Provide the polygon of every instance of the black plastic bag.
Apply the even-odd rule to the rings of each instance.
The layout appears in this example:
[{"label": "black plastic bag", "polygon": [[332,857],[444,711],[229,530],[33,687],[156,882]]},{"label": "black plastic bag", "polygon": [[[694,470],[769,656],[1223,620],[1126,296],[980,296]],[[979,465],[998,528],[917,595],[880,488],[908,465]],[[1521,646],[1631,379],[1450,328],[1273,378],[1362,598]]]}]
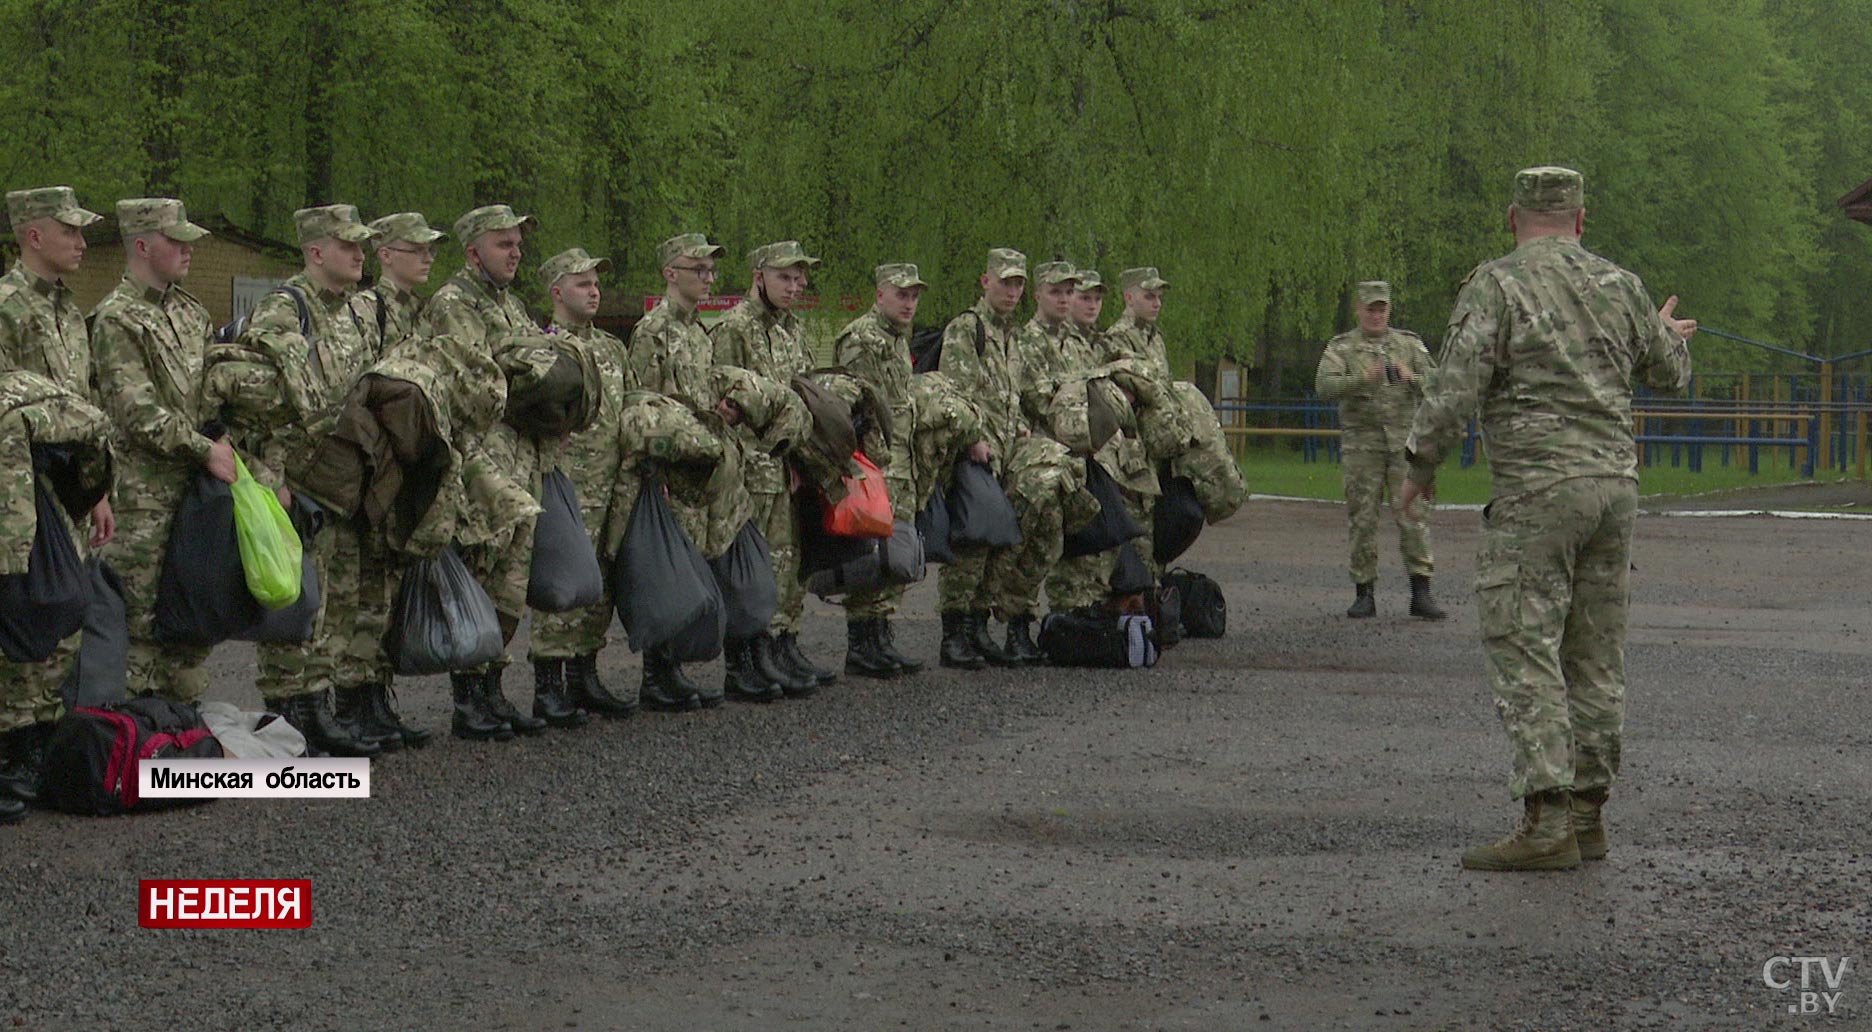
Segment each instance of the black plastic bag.
[{"label": "black plastic bag", "polygon": [[1205,525],[1205,516],[1192,481],[1186,477],[1164,477],[1162,495],[1157,499],[1153,512],[1153,557],[1158,564],[1166,564],[1181,556],[1197,539]]},{"label": "black plastic bag", "polygon": [[773,569],[768,543],[751,519],[744,524],[728,550],[721,556],[709,562],[724,602],[725,636],[735,638],[752,637],[767,630],[778,607],[778,586]]},{"label": "black plastic bag", "polygon": [[947,498],[951,521],[951,544],[972,544],[995,548],[1011,547],[1021,542],[1021,534],[1014,508],[988,465],[965,459],[956,464],[954,481]]},{"label": "black plastic bag", "polygon": [[83,626],[83,634],[77,660],[61,688],[65,709],[117,702],[125,699],[127,676],[127,623],[121,578],[109,564],[100,559],[94,559],[88,564],[91,581],[91,594]]},{"label": "black plastic bag", "polygon": [[951,522],[945,493],[939,488],[933,492],[926,506],[917,514],[915,525],[923,540],[925,562],[932,564],[953,563],[955,556],[950,542]]},{"label": "black plastic bag", "polygon": [[384,652],[398,675],[424,675],[471,669],[499,658],[505,649],[496,606],[452,546],[433,557],[416,561],[405,571],[383,644]]},{"label": "black plastic bag", "polygon": [[526,604],[536,611],[558,613],[594,606],[603,601],[604,575],[591,539],[582,519],[574,485],[564,472],[556,468],[543,476],[540,502],[543,508],[536,521]]},{"label": "black plastic bag", "polygon": [[203,471],[189,483],[174,515],[159,579],[155,609],[155,635],[159,640],[187,645],[210,646],[236,637],[259,623],[267,611],[248,590],[236,536],[233,500],[230,485]]},{"label": "black plastic bag", "polygon": [[1148,567],[1144,562],[1134,543],[1127,541],[1119,547],[1108,584],[1114,597],[1123,597],[1143,594],[1151,590],[1154,580]]},{"label": "black plastic bag", "polygon": [[28,568],[24,573],[0,576],[0,653],[15,663],[43,662],[55,652],[60,642],[82,629],[90,603],[91,576],[61,516],[58,504],[42,484],[35,483],[36,530],[29,555]]},{"label": "black plastic bag", "polygon": [[1087,472],[1087,488],[1100,503],[1101,513],[1085,527],[1065,535],[1063,558],[1074,558],[1097,554],[1114,548],[1144,534],[1144,530],[1131,515],[1125,504],[1118,484],[1096,459],[1089,456],[1085,460]]},{"label": "black plastic bag", "polygon": [[927,574],[925,543],[921,532],[912,524],[897,519],[891,538],[874,540],[876,547],[864,557],[828,570],[817,571],[807,581],[807,589],[821,598],[831,598],[852,592],[920,582]]},{"label": "black plastic bag", "polygon": [[875,552],[876,538],[857,538],[830,534],[824,528],[825,501],[818,491],[802,490],[794,495],[796,523],[800,536],[800,567],[798,576],[801,584],[808,584],[814,574],[864,560]]},{"label": "black plastic bag", "polygon": [[719,655],[726,622],[725,606],[712,570],[672,513],[658,476],[646,475],[612,567],[612,594],[632,651],[660,649],[678,662],[705,661]]},{"label": "black plastic bag", "polygon": [[1175,585],[1181,597],[1183,625],[1187,636],[1194,638],[1220,638],[1225,636],[1227,624],[1227,603],[1219,584],[1207,575],[1180,567],[1165,573],[1162,579],[1166,585]]}]

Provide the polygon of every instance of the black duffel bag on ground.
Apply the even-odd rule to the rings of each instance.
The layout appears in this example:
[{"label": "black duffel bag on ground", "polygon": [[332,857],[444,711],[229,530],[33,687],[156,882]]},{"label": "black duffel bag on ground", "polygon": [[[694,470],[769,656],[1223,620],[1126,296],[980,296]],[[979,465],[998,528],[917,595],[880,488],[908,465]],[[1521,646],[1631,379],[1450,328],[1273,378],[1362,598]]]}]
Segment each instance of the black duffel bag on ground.
[{"label": "black duffel bag on ground", "polygon": [[1177,568],[1166,572],[1163,577],[1164,584],[1176,586],[1181,597],[1183,627],[1187,636],[1193,638],[1220,638],[1225,636],[1227,624],[1227,604],[1219,584],[1207,575],[1183,568]]},{"label": "black duffel bag on ground", "polygon": [[189,483],[174,515],[159,578],[155,609],[155,633],[157,640],[195,646],[210,646],[235,638],[259,623],[267,611],[248,589],[237,540],[231,486],[205,471],[197,474]]},{"label": "black duffel bag on ground", "polygon": [[1162,479],[1163,491],[1153,507],[1153,558],[1160,565],[1174,561],[1190,548],[1198,538],[1205,525],[1204,511],[1198,499],[1193,483],[1188,477],[1166,477]]},{"label": "black duffel bag on ground", "polygon": [[53,497],[43,484],[35,483],[35,508],[37,523],[26,572],[0,576],[0,651],[8,660],[19,663],[39,663],[52,655],[60,643],[83,628],[91,596],[91,573],[80,556]]},{"label": "black duffel bag on ground", "polygon": [[141,798],[138,760],[154,758],[221,758],[224,752],[192,706],[150,696],[93,707],[78,707],[59,719],[46,745],[41,798],[47,806],[68,813],[103,816],[160,809],[205,801],[195,799]]},{"label": "black duffel bag on ground", "polygon": [[452,546],[433,557],[416,561],[405,571],[383,643],[384,652],[397,674],[415,676],[467,670],[500,658],[505,646],[495,605]]},{"label": "black duffel bag on ground", "polygon": [[1119,614],[1104,606],[1091,606],[1048,614],[1043,620],[1037,644],[1054,666],[1128,669],[1153,666],[1159,658],[1152,619],[1144,614]]},{"label": "black duffel bag on ground", "polygon": [[726,624],[725,605],[713,571],[671,511],[659,477],[645,474],[633,512],[613,562],[611,591],[632,651],[662,649],[678,662],[703,662],[719,655]]},{"label": "black duffel bag on ground", "polygon": [[768,542],[751,519],[745,523],[726,552],[709,562],[722,596],[725,610],[724,635],[736,639],[752,637],[767,630],[778,607],[778,585],[774,574]]},{"label": "black duffel bag on ground", "polygon": [[542,477],[541,512],[536,520],[527,595],[528,607],[541,612],[558,613],[595,606],[603,601],[604,574],[589,533],[583,521],[574,485],[564,472],[556,468]]},{"label": "black duffel bag on ground", "polygon": [[1063,557],[1069,559],[1105,552],[1144,534],[1144,530],[1131,515],[1126,506],[1118,484],[1096,459],[1089,456],[1085,459],[1087,473],[1086,488],[1100,503],[1101,513],[1085,527],[1065,535]]},{"label": "black duffel bag on ground", "polygon": [[951,524],[950,539],[952,545],[979,545],[991,548],[1004,548],[1019,544],[1021,540],[1018,518],[1003,488],[987,465],[964,459],[956,464],[954,479],[947,498]]}]

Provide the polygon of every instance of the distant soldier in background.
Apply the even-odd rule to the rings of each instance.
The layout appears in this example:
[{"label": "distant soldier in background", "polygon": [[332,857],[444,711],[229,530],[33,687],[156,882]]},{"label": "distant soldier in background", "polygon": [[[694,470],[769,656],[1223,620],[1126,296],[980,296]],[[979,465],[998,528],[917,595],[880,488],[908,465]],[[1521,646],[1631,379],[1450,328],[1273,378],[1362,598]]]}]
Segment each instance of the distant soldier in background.
[{"label": "distant soldier in background", "polygon": [[[559,466],[575,484],[585,525],[595,541],[601,538],[620,463],[619,422],[626,393],[633,388],[625,342],[592,324],[602,300],[599,278],[612,268],[609,259],[592,257],[582,248],[570,248],[542,262],[540,276],[554,309],[548,332],[576,337],[587,345],[604,378],[598,418],[590,427],[571,436],[561,453]],[[534,612],[529,651],[541,695],[566,696],[571,704],[606,717],[626,717],[637,709],[637,700],[614,696],[600,680],[597,662],[615,614],[607,577],[605,596],[600,603],[587,609],[561,613]]]},{"label": "distant soldier in background", "polygon": [[1675,316],[1675,296],[1656,309],[1637,276],[1582,248],[1584,178],[1573,169],[1545,166],[1517,172],[1507,219],[1517,249],[1472,271],[1455,300],[1440,366],[1415,414],[1407,444],[1410,472],[1400,498],[1408,515],[1416,498],[1432,495],[1437,465],[1455,448],[1478,409],[1490,460],[1492,499],[1485,511],[1476,580],[1479,621],[1497,708],[1515,755],[1509,790],[1525,807],[1518,827],[1503,840],[1465,852],[1462,866],[1482,870],[1559,870],[1606,857],[1609,849],[1601,811],[1620,768],[1625,690],[1624,646],[1629,600],[1630,548],[1637,506],[1637,455],[1630,411],[1635,381],[1657,390],[1682,390],[1691,378],[1688,341],[1698,324]]},{"label": "distant soldier in background", "polygon": [[[875,298],[873,308],[842,328],[835,339],[835,363],[848,373],[867,381],[890,403],[894,436],[884,473],[895,519],[912,521],[928,498],[916,497],[912,441],[917,421],[912,406],[913,367],[910,346],[917,307],[926,285],[914,263],[886,263],[874,268]],[[844,598],[849,636],[844,672],[858,676],[882,678],[918,673],[924,665],[895,649],[891,621],[906,587],[892,587],[853,592]]]},{"label": "distant soldier in background", "polygon": [[379,265],[379,275],[369,292],[375,302],[382,346],[386,350],[414,332],[423,301],[414,291],[427,283],[436,254],[435,245],[447,235],[431,228],[419,212],[401,212],[381,217],[369,224],[376,236],[375,252]]},{"label": "distant soldier in background", "polygon": [[236,481],[235,453],[227,435],[212,440],[200,431],[211,414],[201,411],[199,391],[206,353],[215,333],[209,311],[179,285],[189,272],[195,243],[210,234],[189,220],[183,202],[165,197],[119,200],[116,211],[127,261],[123,280],[97,306],[90,317],[92,359],[100,396],[117,434],[117,491],[124,522],[109,561],[122,581],[128,633],[126,695],[153,693],[181,702],[196,702],[210,681],[204,665],[211,648],[158,642],[154,628],[158,584],[174,515],[188,485],[203,468],[227,484]]},{"label": "distant soldier in background", "polygon": [[1125,269],[1120,276],[1119,284],[1125,307],[1122,315],[1103,335],[1105,360],[1131,358],[1143,360],[1151,375],[1166,385],[1172,381],[1165,343],[1157,324],[1168,283],[1154,266]]},{"label": "distant soldier in background", "polygon": [[1391,290],[1385,281],[1363,281],[1355,287],[1358,327],[1334,337],[1325,349],[1317,369],[1315,391],[1322,400],[1339,400],[1341,431],[1340,446],[1349,531],[1350,567],[1357,597],[1345,615],[1355,619],[1375,616],[1376,544],[1380,507],[1389,498],[1411,587],[1410,615],[1437,621],[1447,616],[1431,595],[1433,563],[1427,515],[1408,516],[1397,505],[1407,467],[1404,450],[1411,419],[1434,365],[1425,344],[1415,333],[1391,327]]},{"label": "distant soldier in background", "polygon": [[[766,244],[750,252],[751,282],[749,293],[709,331],[713,364],[746,369],[785,386],[818,365],[794,308],[805,295],[809,272],[821,262],[805,253],[797,240]],[[800,538],[785,459],[751,447],[752,434],[744,424],[737,435],[743,440],[744,471],[755,506],[754,522],[768,542],[780,600],[769,632],[747,642],[725,642],[731,668],[739,651],[755,650],[751,657],[760,675],[778,685],[789,695],[803,695],[836,679],[832,672],[814,665],[799,648],[798,637],[803,611],[804,589],[798,577]]]}]

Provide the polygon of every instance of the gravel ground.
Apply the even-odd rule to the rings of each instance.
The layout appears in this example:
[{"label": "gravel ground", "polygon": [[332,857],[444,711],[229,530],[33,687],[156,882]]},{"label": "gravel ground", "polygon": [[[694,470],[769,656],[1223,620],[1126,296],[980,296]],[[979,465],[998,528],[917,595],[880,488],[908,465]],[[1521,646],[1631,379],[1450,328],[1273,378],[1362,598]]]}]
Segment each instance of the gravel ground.
[{"label": "gravel ground", "polygon": [[[1478,876],[1457,868],[1460,851],[1509,829],[1505,744],[1488,701],[1468,596],[1478,517],[1453,511],[1435,517],[1449,622],[1432,626],[1404,618],[1404,579],[1388,544],[1376,621],[1344,620],[1343,512],[1326,505],[1258,503],[1205,535],[1187,562],[1221,579],[1233,605],[1229,639],[1180,645],[1155,672],[928,673],[899,683],[843,682],[812,700],[616,722],[502,746],[452,741],[375,763],[369,801],[225,801],[189,811],[101,821],[40,813],[0,837],[0,1028],[53,1029],[1771,1029],[1872,1027],[1872,892],[1866,555],[1872,526],[1854,522],[1646,517],[1638,527],[1627,770],[1608,810],[1613,856],[1574,873]],[[307,931],[183,932],[138,929],[135,884],[140,877],[311,878],[316,922]],[[1775,955],[1852,958],[1834,1016],[1798,1017],[1798,991],[1765,986],[1761,966]],[[218,652],[214,695],[255,707],[248,651]],[[899,635],[920,655],[935,654],[934,585],[920,586]],[[446,727],[446,681],[428,678],[401,687],[406,714]],[[806,645],[822,661],[841,654],[840,614],[810,601]],[[614,646],[606,673],[634,683],[636,659]]]}]

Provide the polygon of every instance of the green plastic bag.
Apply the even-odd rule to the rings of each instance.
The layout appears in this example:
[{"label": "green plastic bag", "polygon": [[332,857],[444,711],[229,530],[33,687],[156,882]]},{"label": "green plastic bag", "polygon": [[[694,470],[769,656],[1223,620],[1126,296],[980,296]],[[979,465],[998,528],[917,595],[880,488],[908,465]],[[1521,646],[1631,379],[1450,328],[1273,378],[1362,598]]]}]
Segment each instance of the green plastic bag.
[{"label": "green plastic bag", "polygon": [[297,602],[301,589],[303,547],[297,532],[274,492],[254,479],[237,454],[237,480],[231,487],[237,541],[246,584],[253,597],[268,609],[280,609]]}]

